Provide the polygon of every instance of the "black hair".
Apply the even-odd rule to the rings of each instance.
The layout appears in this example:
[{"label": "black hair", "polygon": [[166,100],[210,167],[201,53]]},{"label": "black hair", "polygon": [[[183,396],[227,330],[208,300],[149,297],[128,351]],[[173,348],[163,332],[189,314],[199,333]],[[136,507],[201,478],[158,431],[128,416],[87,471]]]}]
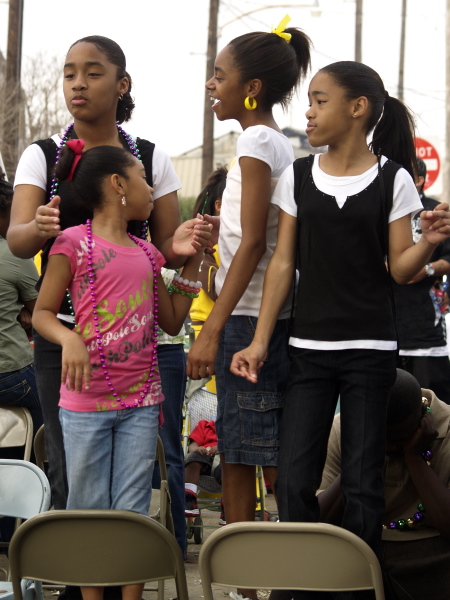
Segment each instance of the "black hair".
[{"label": "black hair", "polygon": [[90,43],[94,45],[105,55],[109,62],[117,66],[117,80],[121,79],[125,76],[129,81],[129,86],[128,91],[119,98],[116,114],[116,122],[121,124],[130,120],[135,104],[131,96],[132,82],[131,77],[126,70],[126,60],[125,55],[120,46],[114,41],[106,37],[98,35],[93,35],[79,39],[70,46],[70,49],[80,42]]},{"label": "black hair", "polygon": [[[130,152],[122,148],[106,145],[92,148],[83,153],[74,173],[72,181],[73,190],[76,201],[83,208],[91,212],[102,205],[103,199],[103,182],[106,177],[116,174],[128,179],[127,170],[134,165],[135,158]],[[74,160],[75,154],[67,145],[61,151],[59,160],[55,168],[55,175],[59,182],[68,178]]]},{"label": "black hair", "polygon": [[416,412],[420,414],[422,403],[422,391],[420,385],[414,376],[408,372],[401,369],[397,369],[397,375],[396,380],[391,390],[387,411],[387,421],[388,425],[396,425],[402,422]]},{"label": "black hair", "polygon": [[195,202],[193,210],[193,217],[195,218],[199,212],[202,215],[214,215],[215,209],[215,202],[217,199],[221,199],[226,185],[226,179],[228,171],[226,167],[218,167],[208,178],[204,188],[198,196]]},{"label": "black hair", "polygon": [[417,170],[416,154],[414,142],[415,125],[413,115],[401,101],[389,95],[378,73],[366,65],[352,61],[340,61],[327,66],[318,71],[328,73],[333,79],[345,92],[348,99],[354,99],[364,95],[368,100],[370,109],[366,134],[373,130],[371,149],[377,155],[382,154],[400,164],[406,169],[415,181]]},{"label": "black hair", "polygon": [[255,78],[262,80],[263,88],[261,95],[258,99],[264,109],[269,110],[277,103],[286,108],[301,80],[306,74],[310,66],[311,59],[310,54],[311,41],[307,35],[297,28],[287,28],[284,32],[292,35],[290,43],[275,33],[258,32],[248,33],[232,40],[229,44],[232,54],[233,65],[241,74],[241,81],[245,82]]},{"label": "black hair", "polygon": [[13,197],[13,185],[5,179],[5,174],[0,168],[0,216],[5,217],[8,213],[10,211]]},{"label": "black hair", "polygon": [[427,171],[426,163],[421,159],[419,158],[417,158],[417,175],[422,177],[425,179],[426,179]]}]

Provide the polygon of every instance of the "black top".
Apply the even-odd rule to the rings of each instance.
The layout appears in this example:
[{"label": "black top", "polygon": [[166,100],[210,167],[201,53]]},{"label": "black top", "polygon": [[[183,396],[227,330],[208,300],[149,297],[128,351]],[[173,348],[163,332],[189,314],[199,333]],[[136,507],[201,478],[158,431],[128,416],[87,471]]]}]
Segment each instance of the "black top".
[{"label": "black top", "polygon": [[[368,187],[356,195],[348,197],[343,207],[339,208],[335,198],[319,191],[314,184],[310,166],[303,180],[303,185],[296,185],[299,195],[296,199],[298,207],[298,265],[300,273],[293,333],[294,337],[324,341],[340,341],[361,339],[396,340],[391,298],[390,277],[385,266],[387,221],[392,203],[394,178],[400,166],[389,159],[382,168],[385,201],[381,192],[379,175],[375,178]],[[299,163],[306,160],[312,166],[313,156],[294,162],[295,178],[299,179]]]},{"label": "black top", "polygon": [[[445,333],[445,324],[443,316],[436,309],[430,294],[430,290],[437,278],[431,275],[414,284],[399,285],[394,282],[393,286],[395,303],[397,329],[400,349],[409,350],[431,348],[445,346],[446,342]],[[450,239],[447,239],[437,246],[428,262],[434,262],[440,259],[450,262]],[[420,210],[414,217],[412,223],[413,236],[415,243],[422,233],[420,227]],[[438,203],[436,200],[421,195],[421,200],[425,210],[433,210]]]}]

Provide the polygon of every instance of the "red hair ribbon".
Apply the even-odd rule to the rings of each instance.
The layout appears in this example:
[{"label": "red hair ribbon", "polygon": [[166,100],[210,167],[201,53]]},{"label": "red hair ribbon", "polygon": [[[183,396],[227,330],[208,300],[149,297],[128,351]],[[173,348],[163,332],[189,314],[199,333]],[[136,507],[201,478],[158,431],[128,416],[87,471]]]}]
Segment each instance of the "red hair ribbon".
[{"label": "red hair ribbon", "polygon": [[85,141],[81,139],[73,139],[66,141],[66,146],[70,148],[75,154],[69,174],[66,181],[72,181],[76,168],[78,164],[81,159],[82,152],[85,145]]}]

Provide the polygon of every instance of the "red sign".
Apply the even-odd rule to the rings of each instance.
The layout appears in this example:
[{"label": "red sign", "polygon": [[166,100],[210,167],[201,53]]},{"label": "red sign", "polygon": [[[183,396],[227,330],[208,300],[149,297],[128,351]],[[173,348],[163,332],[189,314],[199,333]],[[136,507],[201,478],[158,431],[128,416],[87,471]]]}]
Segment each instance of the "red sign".
[{"label": "red sign", "polygon": [[436,180],[440,171],[440,160],[439,155],[435,147],[429,142],[421,138],[416,137],[415,140],[416,154],[417,158],[421,158],[425,162],[427,169],[427,175],[424,187],[425,190],[431,186]]}]

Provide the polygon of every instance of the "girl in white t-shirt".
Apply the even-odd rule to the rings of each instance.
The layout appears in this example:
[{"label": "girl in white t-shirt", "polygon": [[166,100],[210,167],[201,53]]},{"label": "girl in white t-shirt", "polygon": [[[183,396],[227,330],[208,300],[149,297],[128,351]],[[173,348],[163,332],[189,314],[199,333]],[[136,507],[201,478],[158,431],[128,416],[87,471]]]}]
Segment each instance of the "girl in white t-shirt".
[{"label": "girl in white t-shirt", "polygon": [[[260,316],[252,345],[233,356],[232,372],[256,383],[264,373],[269,341],[279,311],[292,285],[297,261],[300,275],[293,329],[290,340],[292,364],[283,417],[277,487],[280,519],[287,521],[320,521],[319,509],[315,494],[319,486],[326,455],[327,443],[337,401],[340,395],[342,430],[342,489],[345,507],[342,525],[357,534],[378,551],[381,540],[383,509],[383,468],[387,400],[396,376],[396,337],[389,279],[384,257],[389,256],[390,275],[399,283],[407,283],[426,263],[436,245],[450,234],[448,204],[442,204],[434,211],[422,212],[422,238],[413,246],[410,218],[422,207],[413,179],[416,167],[412,119],[405,106],[387,93],[378,74],[367,66],[353,62],[338,62],[321,69],[310,83],[307,134],[312,147],[329,146],[326,153],[297,161],[283,173],[271,201],[281,208],[277,244],[266,273]],[[371,146],[367,146],[367,135],[373,130]]]},{"label": "girl in white t-shirt", "polygon": [[[59,150],[71,139],[82,138],[86,143],[86,149],[102,145],[108,145],[126,149],[143,162],[150,185],[154,188],[155,207],[148,223],[152,241],[172,268],[181,267],[189,254],[196,253],[192,242],[202,241],[205,246],[204,236],[209,237],[209,227],[190,221],[181,225],[177,191],[181,186],[169,158],[165,152],[147,140],[133,138],[120,126],[131,118],[135,105],[130,93],[132,84],[123,51],[116,42],[103,36],[93,35],[78,40],[71,45],[65,60],[63,75],[63,89],[65,100],[73,121],[62,134],[32,144],[24,151],[17,168],[8,242],[13,253],[22,258],[32,257],[42,249],[44,271],[51,245],[64,229],[86,222],[91,215],[89,210],[81,211],[74,203],[70,182],[57,182],[53,175],[54,165],[58,162]],[[36,335],[35,340],[35,366],[37,383],[44,417],[46,445],[49,462],[49,474],[54,508],[65,509],[67,496],[67,486],[63,445],[58,409],[61,356],[59,347]],[[184,553],[186,545],[184,514],[184,465],[179,443],[179,424],[174,419],[178,432],[178,442],[170,453],[166,450],[166,459],[171,461],[169,481],[176,511],[174,520],[177,537]],[[69,304],[64,300],[58,315],[67,328],[73,328],[73,315]],[[180,416],[183,393],[182,389],[173,391],[168,398]],[[147,221],[136,222],[130,228],[134,234],[145,239],[147,235]],[[167,353],[162,353],[161,362],[172,362]],[[184,368],[183,361],[177,361],[180,368]],[[180,485],[171,485],[176,480]]]},{"label": "girl in white t-shirt", "polygon": [[251,340],[259,310],[264,272],[275,245],[278,211],[269,203],[276,179],[294,159],[292,147],[275,122],[272,112],[274,104],[286,105],[310,64],[310,42],[307,36],[296,28],[284,29],[290,19],[288,15],[272,33],[250,33],[234,39],[218,55],[215,62],[215,74],[206,85],[213,103],[213,109],[219,120],[237,119],[244,130],[237,143],[237,158],[230,167],[221,206],[219,248],[221,264],[215,281],[219,297],[188,356],[188,375],[195,379],[216,373],[219,409],[216,424],[219,450],[223,463],[223,496],[228,522],[254,520],[255,496],[254,465],[267,466],[266,474],[274,482],[278,451],[278,420],[283,402],[288,360],[285,350],[288,310],[279,311],[280,333],[274,336],[281,347],[274,352],[274,360],[285,364],[275,366],[267,384],[256,390],[229,373],[231,357],[242,339]]}]

